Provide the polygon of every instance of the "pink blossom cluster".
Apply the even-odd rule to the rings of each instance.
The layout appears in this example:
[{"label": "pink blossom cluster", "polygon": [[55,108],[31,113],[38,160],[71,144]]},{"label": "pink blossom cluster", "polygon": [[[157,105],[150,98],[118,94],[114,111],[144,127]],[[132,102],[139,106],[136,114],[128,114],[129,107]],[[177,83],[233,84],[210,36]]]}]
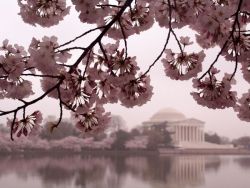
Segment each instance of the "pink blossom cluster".
[{"label": "pink blossom cluster", "polygon": [[33,94],[32,87],[32,82],[21,77],[22,73],[30,67],[28,62],[27,59],[27,54],[23,47],[16,44],[14,46],[10,44],[9,44],[8,40],[4,40],[2,44],[2,46],[0,46],[0,99],[6,98],[17,99],[22,99],[27,97]]},{"label": "pink blossom cluster", "polygon": [[250,120],[250,115],[249,111],[250,107],[250,90],[248,90],[248,92],[243,94],[241,98],[239,99],[237,104],[234,108],[237,113],[238,117],[243,120],[249,122]]},{"label": "pink blossom cluster", "polygon": [[171,79],[180,80],[185,80],[189,79],[193,77],[197,77],[198,73],[202,71],[202,63],[205,57],[205,55],[204,51],[200,51],[199,53],[193,53],[189,54],[185,52],[184,51],[185,46],[190,45],[193,43],[189,41],[189,37],[180,37],[180,44],[182,44],[181,51],[180,53],[173,53],[171,49],[167,49],[165,50],[166,58],[163,58],[162,61],[165,68],[166,75],[170,77]]},{"label": "pink blossom cluster", "polygon": [[[20,120],[16,119],[15,120],[13,128],[13,134],[14,134],[18,137],[20,137],[22,134],[26,136],[32,132],[33,130],[33,132],[38,130],[40,125],[42,122],[42,115],[40,111],[36,111],[31,114],[27,116]],[[11,120],[9,119],[7,123],[8,126],[10,127],[12,123],[13,120]]]},{"label": "pink blossom cluster", "polygon": [[32,25],[38,24],[44,27],[49,27],[51,26],[59,23],[59,21],[63,20],[64,16],[66,16],[69,12],[70,7],[66,7],[66,0],[18,0],[18,3],[20,7],[20,14],[24,22],[28,23]]},{"label": "pink blossom cluster", "polygon": [[193,82],[193,87],[198,89],[198,91],[196,92],[192,92],[191,94],[198,104],[209,107],[209,108],[218,109],[222,109],[235,106],[236,102],[236,93],[235,91],[231,91],[231,84],[235,83],[235,80],[233,79],[230,80],[230,76],[226,74],[223,78],[222,81],[217,80],[216,76],[215,75],[219,72],[215,69],[214,68],[210,74],[210,78],[205,77],[204,80],[194,79]]}]

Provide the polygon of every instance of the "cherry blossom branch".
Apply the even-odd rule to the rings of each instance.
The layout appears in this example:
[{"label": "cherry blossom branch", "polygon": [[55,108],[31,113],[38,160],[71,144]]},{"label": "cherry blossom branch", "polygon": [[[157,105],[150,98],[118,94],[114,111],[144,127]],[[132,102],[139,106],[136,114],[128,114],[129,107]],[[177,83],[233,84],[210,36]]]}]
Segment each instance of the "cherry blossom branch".
[{"label": "cherry blossom branch", "polygon": [[10,134],[11,140],[14,141],[13,134],[14,127],[15,123],[17,116],[16,118],[17,114],[17,111],[14,111],[14,117],[12,121]]},{"label": "cherry blossom branch", "polygon": [[127,44],[126,35],[123,27],[121,23],[121,21],[119,18],[118,22],[121,29],[121,30],[123,37],[124,44],[125,48],[125,60],[127,58],[128,54],[127,50],[128,52]]},{"label": "cherry blossom branch", "polygon": [[62,120],[63,114],[63,106],[61,105],[63,105],[61,96],[61,92],[59,86],[56,88],[57,90],[59,103],[60,111],[59,119],[58,119],[57,123],[52,125],[50,130],[52,133],[54,129],[58,127]]},{"label": "cherry blossom branch", "polygon": [[167,37],[167,38],[162,49],[160,53],[150,66],[149,65],[148,69],[141,75],[144,76],[149,73],[151,69],[161,57],[165,50],[169,41],[170,37],[170,35],[171,31],[169,30]]},{"label": "cherry blossom branch", "polygon": [[[215,59],[212,64],[211,64],[209,68],[199,79],[200,80],[207,74],[208,74],[213,67],[214,65],[218,60],[218,59],[226,47],[231,37],[234,44],[235,45],[234,33],[236,30],[236,26],[237,24],[239,29],[240,28],[239,17],[238,18],[240,11],[241,7],[243,2],[243,0],[239,0],[239,3],[235,14],[233,14],[235,17],[232,27],[232,31],[231,31],[229,36],[223,45],[220,51],[217,55]],[[233,73],[233,77],[235,74],[236,73]],[[237,54],[237,51],[234,52]],[[235,67],[237,70],[237,66]],[[229,78],[231,79],[234,77]],[[237,60],[238,62],[238,57]],[[234,50],[236,50],[235,48]],[[237,62],[235,63],[237,64]]]},{"label": "cherry blossom branch", "polygon": [[83,78],[84,78],[88,68],[90,60],[90,57],[91,51],[89,51],[86,63],[85,69],[83,74]]},{"label": "cherry blossom branch", "polygon": [[100,7],[112,7],[117,8],[121,8],[123,7],[119,5],[107,4],[100,4],[95,6]]},{"label": "cherry blossom branch", "polygon": [[246,15],[250,16],[250,12],[246,11],[242,11],[239,13],[242,13]]},{"label": "cherry blossom branch", "polygon": [[218,60],[222,53],[226,47],[228,42],[228,39],[231,37],[228,37],[228,38],[223,45],[220,51],[217,55],[215,59],[206,72],[204,72],[204,74],[198,79],[200,80],[205,77],[206,74],[210,74],[210,71]]},{"label": "cherry blossom branch", "polygon": [[17,99],[20,101],[24,103],[24,104],[28,103],[26,101],[22,99]]},{"label": "cherry blossom branch", "polygon": [[106,61],[108,61],[108,58],[106,53],[101,42],[98,42],[100,48],[103,54]]},{"label": "cherry blossom branch", "polygon": [[118,21],[121,16],[126,9],[133,1],[134,0],[126,0],[123,6],[122,7],[112,20],[107,24],[99,35],[86,49],[77,60],[73,65],[70,70],[69,73],[72,73],[76,66],[77,67],[79,65],[83,58],[87,55],[88,51],[90,51],[100,40],[101,42],[101,40],[106,33],[116,21]]},{"label": "cherry blossom branch", "polygon": [[31,76],[35,77],[48,78],[54,78],[58,79],[62,78],[62,76],[48,75],[33,74],[31,73],[24,73],[20,75],[23,76]]},{"label": "cherry blossom branch", "polygon": [[[72,73],[74,70],[80,63],[84,57],[88,54],[89,54],[85,69],[83,76],[86,73],[89,63],[90,54],[92,49],[96,44],[96,43],[100,42],[103,37],[106,33],[116,21],[118,21],[121,16],[127,7],[131,4],[133,0],[127,0],[116,15],[107,25],[96,28],[88,31],[79,36],[74,39],[63,44],[55,48],[56,49],[57,49],[64,46],[69,44],[89,33],[98,29],[103,29],[101,33],[98,36],[86,49],[77,60],[71,67],[68,73]],[[59,119],[57,123],[54,127],[57,127],[60,122],[62,118],[63,111],[62,109],[62,105],[64,104],[61,98],[61,94],[59,88],[65,78],[64,77],[60,77],[59,81],[52,87],[45,92],[40,96],[33,100],[28,102],[25,101],[24,105],[21,105],[12,110],[5,111],[0,113],[0,117],[9,114],[14,113],[14,117],[11,126],[11,140],[15,140],[13,138],[14,126],[17,118],[17,114],[19,110],[24,109],[23,113],[25,114],[25,109],[29,106],[41,100],[46,97],[49,93],[57,89],[58,93],[58,96],[60,104],[60,115]],[[23,74],[23,76],[28,76],[47,77],[51,77],[50,75],[46,75],[28,74]],[[54,78],[58,78],[53,76],[52,76]]]},{"label": "cherry blossom branch", "polygon": [[183,56],[183,52],[184,53],[182,48],[181,45],[181,44],[176,34],[172,28],[172,26],[170,29],[172,34],[173,34],[176,41],[181,52],[182,56]]},{"label": "cherry blossom branch", "polygon": [[25,119],[26,115],[26,108],[24,106],[23,111],[23,119]]},{"label": "cherry blossom branch", "polygon": [[56,51],[54,52],[57,53],[61,53],[66,51],[75,50],[86,50],[86,48],[82,47],[70,47],[68,48]]},{"label": "cherry blossom branch", "polygon": [[26,108],[31,105],[41,100],[45,97],[51,92],[55,89],[60,86],[63,80],[62,78],[57,84],[52,87],[40,96],[33,100],[28,102],[25,102],[24,105],[22,105],[18,107],[17,108],[12,110],[6,111],[0,113],[0,116],[3,116],[9,114],[14,113],[14,117],[11,125],[11,130],[10,132],[11,136],[11,140],[15,140],[13,138],[13,130],[16,119],[17,113],[20,110]]},{"label": "cherry blossom branch", "polygon": [[63,101],[60,102],[66,107],[73,112],[76,112],[76,110],[74,109],[69,105]]},{"label": "cherry blossom branch", "polygon": [[105,26],[99,26],[101,27],[97,27],[93,29],[91,29],[78,36],[71,40],[67,42],[62,44],[62,45],[57,46],[55,49],[57,49],[67,45],[74,42],[84,36],[94,31],[99,30],[105,28]]},{"label": "cherry blossom branch", "polygon": [[[235,75],[237,71],[238,65],[238,54],[236,44],[237,46],[235,37],[236,36],[232,35],[233,44],[235,56],[235,66],[234,71],[231,76],[230,79],[231,81]],[[240,31],[240,25],[237,17],[236,16],[237,20],[237,24],[239,31]],[[239,33],[238,31],[238,36],[236,37],[240,38],[240,32]]]},{"label": "cherry blossom branch", "polygon": [[171,25],[172,15],[172,9],[170,4],[170,0],[168,0],[169,12],[169,29],[167,37],[165,42],[163,48],[160,53],[150,66],[149,65],[148,69],[141,75],[144,76],[148,73],[149,73],[151,69],[161,57],[165,50],[169,41],[171,33],[172,23]]}]

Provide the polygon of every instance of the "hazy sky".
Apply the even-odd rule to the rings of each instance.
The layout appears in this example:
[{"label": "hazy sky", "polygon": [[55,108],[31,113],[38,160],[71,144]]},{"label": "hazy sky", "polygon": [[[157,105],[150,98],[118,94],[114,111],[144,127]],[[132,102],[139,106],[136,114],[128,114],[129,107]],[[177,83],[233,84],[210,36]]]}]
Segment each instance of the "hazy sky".
[{"label": "hazy sky", "polygon": [[[220,110],[213,110],[200,106],[195,102],[190,94],[193,90],[191,81],[185,81],[183,82],[170,80],[164,73],[162,64],[160,60],[150,73],[152,82],[154,94],[151,100],[146,104],[140,107],[135,107],[131,109],[123,107],[118,104],[105,106],[106,110],[123,117],[126,121],[129,127],[140,124],[143,121],[147,120],[155,113],[162,108],[171,107],[185,114],[189,118],[196,118],[206,122],[205,127],[205,131],[213,131],[219,134],[234,138],[246,135],[250,135],[250,123],[240,121],[232,109]],[[47,29],[39,27],[35,27],[23,23],[21,17],[17,15],[18,7],[15,0],[10,1],[0,1],[0,15],[1,21],[0,42],[7,38],[12,44],[16,43],[23,46],[28,47],[32,37],[41,38],[45,35],[49,36],[54,35],[58,37],[61,43],[65,42],[80,34],[90,28],[95,26],[87,26],[78,21],[77,14],[72,6],[71,14],[67,16],[63,22],[57,26]],[[168,31],[156,26],[150,30],[139,35],[132,36],[128,41],[129,51],[130,56],[137,56],[137,60],[140,67],[145,71],[148,67],[158,55],[163,45]],[[34,108],[29,110],[40,108],[45,115],[58,115],[58,103],[51,99],[45,99],[37,104]],[[245,92],[249,89],[249,85],[241,77],[240,70],[235,77],[239,80],[236,87],[239,93]],[[214,49],[206,52],[207,56],[204,63],[204,67],[208,67],[215,57],[218,50]],[[231,73],[235,65],[231,62],[226,62],[221,58],[218,65]],[[0,109],[12,108],[15,102],[3,99],[0,103]],[[185,31],[177,32],[179,36],[194,35],[193,31],[185,29]],[[89,43],[90,39],[79,41],[86,47]],[[168,47],[175,48],[177,43],[171,42]],[[39,92],[39,81],[36,82],[35,90]],[[198,52],[201,49],[196,45],[194,49]],[[4,121],[6,117],[0,117],[0,122]]]}]

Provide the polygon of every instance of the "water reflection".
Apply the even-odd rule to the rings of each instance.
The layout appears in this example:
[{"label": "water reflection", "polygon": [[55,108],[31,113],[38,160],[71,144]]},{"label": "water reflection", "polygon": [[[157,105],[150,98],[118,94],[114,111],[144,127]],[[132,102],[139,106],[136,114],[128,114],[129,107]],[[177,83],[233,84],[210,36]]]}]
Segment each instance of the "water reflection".
[{"label": "water reflection", "polygon": [[241,168],[248,170],[250,170],[250,158],[246,156],[245,156],[238,158],[234,159],[235,162],[238,163]]},{"label": "water reflection", "polygon": [[[8,176],[14,177],[16,182],[21,182],[25,185],[25,182],[36,180],[36,187],[53,187],[57,188],[61,187],[84,188],[125,188],[132,186],[138,188],[160,188],[173,187],[177,188],[192,187],[200,187],[205,184],[205,173],[217,172],[221,167],[221,158],[218,156],[171,156],[167,157],[151,156],[134,156],[114,155],[110,156],[76,155],[72,155],[70,156],[31,156],[27,157],[21,156],[5,156],[0,157],[0,185],[4,187],[8,186],[4,180]],[[244,168],[250,168],[250,158],[245,157],[243,158],[238,158],[233,160],[233,162]],[[27,182],[26,188],[30,188]]]}]

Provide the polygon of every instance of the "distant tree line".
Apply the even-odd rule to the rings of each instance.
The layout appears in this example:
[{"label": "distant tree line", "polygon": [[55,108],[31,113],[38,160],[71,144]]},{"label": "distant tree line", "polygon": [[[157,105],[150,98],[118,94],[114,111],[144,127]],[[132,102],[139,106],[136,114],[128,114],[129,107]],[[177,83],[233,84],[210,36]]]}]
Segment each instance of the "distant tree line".
[{"label": "distant tree line", "polygon": [[[74,127],[74,123],[69,119],[62,119],[58,129],[54,129],[51,133],[51,127],[56,119],[54,116],[49,116],[44,121],[43,125],[40,130],[37,130],[32,139],[27,139],[25,136],[18,140],[18,144],[10,141],[8,128],[0,125],[0,151],[10,151],[30,149],[49,150],[51,149],[56,150],[65,150],[63,149],[79,151],[98,149],[119,150],[131,150],[136,149],[156,151],[159,147],[165,147],[172,148],[173,146],[171,135],[172,134],[168,129],[166,122],[161,123],[146,127],[136,127],[129,131],[122,117],[118,116],[113,116],[109,126],[104,132],[100,132],[97,134],[84,134]],[[231,141],[230,139],[219,135],[216,133],[205,133],[205,141],[208,142],[218,144],[232,144],[236,147],[250,149],[250,136],[246,136],[235,139]]]},{"label": "distant tree line", "polygon": [[74,123],[69,119],[63,119],[60,123],[60,128],[56,128],[51,131],[51,128],[56,120],[55,116],[50,116],[45,119],[43,124],[40,129],[35,132],[33,137],[31,133],[30,140],[23,136],[18,140],[18,144],[10,140],[9,136],[9,132],[7,127],[1,126],[0,135],[0,151],[12,151],[35,150],[49,150],[53,149],[53,151],[60,150],[73,150],[77,151],[99,149],[119,150],[134,149],[155,150],[159,147],[170,147],[172,143],[171,134],[167,130],[165,125],[161,124],[152,126],[152,129],[136,128],[129,131],[125,124],[125,121],[119,116],[113,116],[108,129],[103,132],[99,132],[98,134],[84,134],[74,127]]}]

